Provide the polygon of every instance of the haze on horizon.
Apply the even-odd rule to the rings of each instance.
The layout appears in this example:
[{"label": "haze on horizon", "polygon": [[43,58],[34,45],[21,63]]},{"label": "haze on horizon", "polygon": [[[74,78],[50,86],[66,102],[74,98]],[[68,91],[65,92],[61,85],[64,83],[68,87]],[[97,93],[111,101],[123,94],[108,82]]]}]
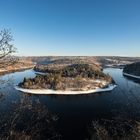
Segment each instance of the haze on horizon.
[{"label": "haze on horizon", "polygon": [[41,56],[52,55],[85,56],[136,56],[140,56],[140,0],[4,0],[1,1],[0,16],[0,29],[6,28],[10,28],[14,38],[14,44],[18,49],[18,55],[25,56]]}]

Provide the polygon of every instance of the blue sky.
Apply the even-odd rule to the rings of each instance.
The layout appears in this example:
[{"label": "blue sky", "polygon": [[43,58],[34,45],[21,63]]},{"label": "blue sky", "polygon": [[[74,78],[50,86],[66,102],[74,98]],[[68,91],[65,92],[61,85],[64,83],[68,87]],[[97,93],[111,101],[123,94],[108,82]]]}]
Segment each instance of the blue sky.
[{"label": "blue sky", "polygon": [[10,28],[13,34],[14,38],[14,44],[18,49],[18,55],[39,55],[88,55],[92,56],[97,55],[103,55],[136,56],[140,56],[140,0],[0,0],[0,29],[6,28]]}]

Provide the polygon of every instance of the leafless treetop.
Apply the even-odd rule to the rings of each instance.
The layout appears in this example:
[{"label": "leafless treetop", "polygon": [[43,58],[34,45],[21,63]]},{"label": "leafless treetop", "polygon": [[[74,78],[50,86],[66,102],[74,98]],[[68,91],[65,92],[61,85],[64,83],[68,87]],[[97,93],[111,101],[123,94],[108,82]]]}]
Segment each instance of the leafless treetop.
[{"label": "leafless treetop", "polygon": [[12,56],[12,54],[16,52],[16,48],[14,47],[12,43],[13,39],[13,37],[10,30],[6,29],[4,29],[0,31],[0,67],[5,67],[5,66],[13,64],[15,61],[15,57]]}]

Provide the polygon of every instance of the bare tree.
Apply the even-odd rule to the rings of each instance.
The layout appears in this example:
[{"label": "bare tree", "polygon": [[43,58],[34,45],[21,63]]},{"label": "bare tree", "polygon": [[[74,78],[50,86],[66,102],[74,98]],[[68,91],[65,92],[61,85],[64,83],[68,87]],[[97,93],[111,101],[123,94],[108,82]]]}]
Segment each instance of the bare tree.
[{"label": "bare tree", "polygon": [[13,39],[13,37],[10,30],[8,29],[4,29],[0,31],[0,68],[2,68],[6,66],[8,66],[16,62],[17,60],[17,58],[11,55],[16,52],[16,48],[14,47],[12,43]]}]

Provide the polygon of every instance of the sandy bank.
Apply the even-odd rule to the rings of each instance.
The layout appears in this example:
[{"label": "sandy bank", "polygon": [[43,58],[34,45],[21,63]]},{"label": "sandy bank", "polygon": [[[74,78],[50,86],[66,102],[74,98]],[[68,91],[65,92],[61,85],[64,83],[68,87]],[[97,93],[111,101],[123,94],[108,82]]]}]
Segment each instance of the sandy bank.
[{"label": "sandy bank", "polygon": [[56,94],[60,95],[58,94],[65,95],[70,95],[83,94],[87,94],[100,92],[111,91],[117,86],[112,84],[111,84],[106,88],[98,88],[90,90],[84,91],[66,91],[58,90],[44,89],[27,89],[21,88],[17,86],[14,88],[17,90],[23,92],[34,94]]}]

